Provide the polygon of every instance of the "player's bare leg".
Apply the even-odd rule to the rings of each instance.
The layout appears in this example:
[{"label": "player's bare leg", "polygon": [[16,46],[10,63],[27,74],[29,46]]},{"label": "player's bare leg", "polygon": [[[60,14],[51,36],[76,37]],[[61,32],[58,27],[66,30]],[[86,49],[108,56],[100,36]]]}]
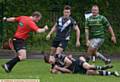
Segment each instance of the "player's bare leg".
[{"label": "player's bare leg", "polygon": [[57,57],[59,55],[63,52],[63,48],[59,47],[56,49],[55,57],[56,56]]},{"label": "player's bare leg", "polygon": [[18,52],[18,56],[17,56],[3,65],[2,66],[7,73],[11,72],[13,68],[18,62],[23,60],[26,59],[26,50],[24,49],[20,49]]},{"label": "player's bare leg", "polygon": [[51,48],[50,55],[53,55],[51,56],[55,55],[56,51],[56,48],[52,47]]},{"label": "player's bare leg", "polygon": [[89,75],[95,75],[108,76],[113,75],[117,77],[119,77],[120,75],[117,71],[113,72],[103,70],[99,71],[93,70],[87,70],[86,74]]},{"label": "player's bare leg", "polygon": [[89,63],[85,62],[83,64],[83,68],[87,69],[88,70],[104,70],[112,68],[114,66],[110,65],[101,66],[95,65],[90,65]]}]

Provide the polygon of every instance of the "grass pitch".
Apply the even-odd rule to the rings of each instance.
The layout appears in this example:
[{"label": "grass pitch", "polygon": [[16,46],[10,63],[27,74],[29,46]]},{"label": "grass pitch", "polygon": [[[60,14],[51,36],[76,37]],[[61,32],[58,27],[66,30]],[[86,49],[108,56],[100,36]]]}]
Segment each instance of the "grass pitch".
[{"label": "grass pitch", "polygon": [[[17,64],[11,73],[5,73],[5,72],[0,66],[0,79],[40,79],[40,82],[120,82],[120,77],[110,76],[90,76],[86,75],[74,74],[61,74],[55,75],[57,74],[51,74],[49,71],[50,65],[43,62],[43,60],[34,59],[30,59],[25,61],[24,61]],[[115,67],[109,70],[111,71],[116,70],[120,72],[120,61],[116,61],[118,60],[112,62],[114,66]],[[9,60],[7,60],[1,59],[0,62],[0,64],[2,64],[6,62],[7,61]],[[96,64],[101,65],[104,63],[100,61],[99,61],[97,62],[96,63]]]}]

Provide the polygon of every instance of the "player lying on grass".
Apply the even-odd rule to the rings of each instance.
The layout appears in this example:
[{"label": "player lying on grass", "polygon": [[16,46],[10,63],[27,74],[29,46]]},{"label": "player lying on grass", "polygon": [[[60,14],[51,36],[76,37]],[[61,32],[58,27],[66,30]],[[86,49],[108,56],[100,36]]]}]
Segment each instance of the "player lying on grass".
[{"label": "player lying on grass", "polygon": [[82,56],[77,59],[75,59],[70,55],[67,56],[63,55],[59,55],[59,57],[57,57],[57,60],[54,56],[46,55],[44,57],[45,62],[50,64],[52,65],[51,69],[51,73],[60,73],[58,72],[65,73],[77,73],[91,75],[99,75],[108,76],[110,75],[119,76],[119,74],[116,70],[115,72],[106,71],[106,69],[112,68],[114,66],[110,65],[102,66],[98,66],[92,65],[86,62],[86,59]]}]

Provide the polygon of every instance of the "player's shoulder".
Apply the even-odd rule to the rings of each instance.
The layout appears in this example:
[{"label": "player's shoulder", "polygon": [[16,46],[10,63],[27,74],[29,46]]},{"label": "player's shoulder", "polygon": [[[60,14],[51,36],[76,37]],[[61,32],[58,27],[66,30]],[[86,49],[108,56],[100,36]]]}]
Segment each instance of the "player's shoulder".
[{"label": "player's shoulder", "polygon": [[17,19],[15,20],[19,22],[20,21],[24,21],[22,20],[27,19],[23,16],[19,16],[15,17]]},{"label": "player's shoulder", "polygon": [[103,15],[99,15],[99,16],[101,19],[105,19],[107,18]]},{"label": "player's shoulder", "polygon": [[90,16],[85,20],[89,20],[93,18],[92,14],[91,16]]},{"label": "player's shoulder", "polygon": [[74,20],[75,22],[75,19],[74,18],[70,16],[69,18],[70,20]]},{"label": "player's shoulder", "polygon": [[72,23],[76,23],[75,19],[71,17],[68,18],[70,19]]},{"label": "player's shoulder", "polygon": [[57,20],[57,24],[58,22],[62,22],[62,18],[64,17],[60,16],[62,17],[57,18],[56,22]]},{"label": "player's shoulder", "polygon": [[28,18],[28,16],[19,16],[17,17],[24,18]]},{"label": "player's shoulder", "polygon": [[63,16],[62,16],[58,18],[58,20],[62,20],[63,18]]},{"label": "player's shoulder", "polygon": [[31,17],[27,16],[19,16],[16,18],[20,18],[19,19],[24,21],[25,20],[33,20],[29,18]]}]

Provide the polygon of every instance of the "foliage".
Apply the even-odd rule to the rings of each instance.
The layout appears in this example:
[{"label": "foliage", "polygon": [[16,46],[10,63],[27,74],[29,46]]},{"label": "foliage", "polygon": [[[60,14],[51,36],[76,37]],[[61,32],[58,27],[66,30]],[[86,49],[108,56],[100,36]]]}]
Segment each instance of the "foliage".
[{"label": "foliage", "polygon": [[[85,51],[85,42],[84,25],[84,13],[86,10],[90,10],[91,6],[95,3],[99,5],[100,7],[100,14],[101,14],[107,17],[111,24],[115,32],[117,39],[118,44],[114,47],[110,47],[113,45],[110,41],[110,35],[106,35],[109,37],[105,39],[107,40],[106,41],[101,50],[103,51],[108,50],[113,50],[113,53],[116,48],[119,52],[120,46],[120,27],[119,21],[120,23],[120,14],[119,16],[120,10],[118,5],[120,5],[120,1],[118,0],[2,0],[0,3],[3,3],[3,11],[4,9],[3,16],[9,17],[12,16],[29,15],[34,11],[39,11],[41,12],[43,16],[41,21],[37,24],[42,27],[43,26],[46,24],[51,28],[55,22],[58,17],[62,15],[62,11],[65,4],[71,5],[72,7],[72,14],[73,18],[77,21],[81,31],[81,46],[77,51]],[[46,41],[45,38],[47,34],[47,33],[40,34],[32,33],[31,34],[31,38],[27,41],[28,47],[31,51],[31,49],[36,49],[36,48],[40,50],[48,50],[50,49],[50,45],[52,41]],[[16,26],[16,24],[10,23],[4,23],[4,39],[6,39],[12,37],[14,32],[15,32]],[[72,36],[72,38],[67,49],[67,50],[71,50],[76,51],[76,49],[74,43],[75,45],[75,34],[73,31]],[[0,4],[1,7],[2,5],[2,4]]]}]

